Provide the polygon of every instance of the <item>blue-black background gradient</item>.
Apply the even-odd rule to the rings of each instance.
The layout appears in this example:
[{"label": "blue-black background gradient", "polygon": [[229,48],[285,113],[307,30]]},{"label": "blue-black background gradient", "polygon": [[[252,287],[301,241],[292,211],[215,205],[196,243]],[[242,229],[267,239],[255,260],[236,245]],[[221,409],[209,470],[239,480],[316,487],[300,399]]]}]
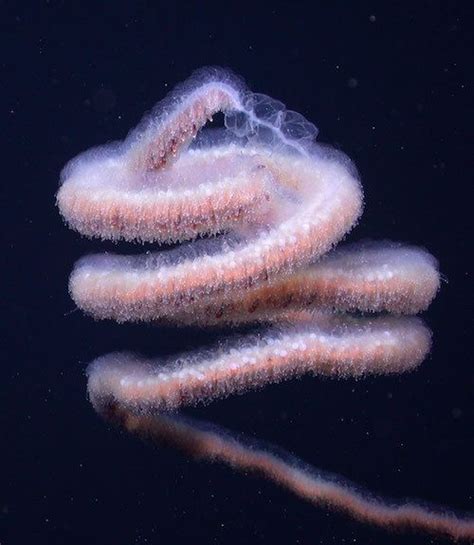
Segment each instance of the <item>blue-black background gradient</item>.
[{"label": "blue-black background gradient", "polygon": [[0,544],[82,545],[295,543],[304,544],[420,544],[444,542],[440,538],[410,533],[390,534],[311,505],[259,477],[239,474],[224,466],[193,461],[172,450],[163,450],[105,425],[87,401],[85,367],[91,359],[109,351],[132,349],[148,355],[172,353],[210,343],[215,334],[95,321],[75,310],[67,292],[67,278],[75,260],[90,251],[145,251],[145,247],[120,246],[85,239],[65,227],[54,205],[60,171],[66,162],[84,149],[124,137],[146,110],[198,67],[217,64],[230,68],[245,78],[251,89],[275,97],[319,125],[320,140],[343,150],[356,162],[365,190],[365,214],[349,239],[384,238],[423,245],[438,257],[445,282],[426,319],[435,332],[432,353],[418,371],[405,376],[348,381],[303,378],[194,409],[188,412],[251,437],[282,446],[313,465],[341,475],[384,496],[418,498],[459,509],[473,509],[473,335],[471,310],[472,272],[470,261],[472,238],[472,50],[469,2],[183,2],[81,2],[2,2],[1,150],[2,294]]}]

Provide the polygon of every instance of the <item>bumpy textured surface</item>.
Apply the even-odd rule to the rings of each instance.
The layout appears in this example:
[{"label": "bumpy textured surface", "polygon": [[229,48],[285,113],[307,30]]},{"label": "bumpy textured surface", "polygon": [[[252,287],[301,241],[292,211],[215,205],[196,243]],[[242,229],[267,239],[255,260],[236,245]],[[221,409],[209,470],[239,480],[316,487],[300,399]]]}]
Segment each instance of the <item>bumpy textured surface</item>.
[{"label": "bumpy textured surface", "polygon": [[[411,526],[460,538],[474,536],[474,522],[409,504],[394,506],[367,498],[345,486],[324,480],[262,451],[257,451],[216,432],[203,431],[198,424],[155,413],[227,395],[305,373],[345,376],[402,372],[420,364],[430,348],[430,332],[419,319],[406,316],[426,309],[440,287],[436,260],[422,249],[386,242],[367,242],[333,249],[361,216],[362,190],[348,158],[315,145],[316,128],[296,112],[288,111],[281,102],[248,91],[239,79],[220,69],[205,69],[177,88],[122,144],[85,153],[66,167],[56,201],[67,224],[87,236],[161,243],[180,242],[179,248],[138,256],[94,255],[81,259],[70,277],[70,292],[78,307],[97,318],[206,326],[255,322],[274,323],[265,333],[224,344],[209,351],[186,354],[166,362],[150,362],[132,354],[112,354],[99,358],[89,367],[89,394],[96,410],[132,431],[169,442],[189,452],[260,472],[315,503],[326,503],[364,521],[386,526]],[[226,131],[199,130],[216,112],[224,112]],[[395,316],[350,317],[347,312],[391,313]]]}]

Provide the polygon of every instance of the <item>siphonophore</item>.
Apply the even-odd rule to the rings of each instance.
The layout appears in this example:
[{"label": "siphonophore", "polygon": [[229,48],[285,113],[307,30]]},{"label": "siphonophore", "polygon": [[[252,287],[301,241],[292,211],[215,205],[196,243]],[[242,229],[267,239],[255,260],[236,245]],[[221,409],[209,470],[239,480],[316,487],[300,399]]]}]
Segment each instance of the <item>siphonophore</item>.
[{"label": "siphonophore", "polygon": [[[422,362],[430,348],[430,332],[416,314],[428,308],[440,285],[436,259],[423,249],[392,242],[366,242],[336,246],[360,218],[363,202],[362,191],[354,165],[341,153],[315,143],[317,129],[302,116],[267,96],[250,92],[238,77],[220,68],[201,69],[166,98],[121,142],[92,150],[71,161],[64,170],[56,204],[68,225],[88,237],[179,245],[138,256],[101,254],[84,257],[75,265],[68,287],[77,306],[95,318],[205,327],[254,323],[268,326],[252,335],[231,339],[208,350],[184,354],[165,360],[148,361],[132,353],[114,353],[97,358],[88,368],[88,394],[98,413],[132,432],[209,459],[222,461],[236,468],[256,471],[312,502],[338,509],[360,520],[380,526],[424,530],[459,539],[474,537],[474,519],[410,503],[391,504],[329,479],[325,479],[266,450],[248,446],[227,435],[177,415],[176,409],[304,374],[346,377],[409,371]],[[223,113],[224,129],[204,128],[216,113]]]}]

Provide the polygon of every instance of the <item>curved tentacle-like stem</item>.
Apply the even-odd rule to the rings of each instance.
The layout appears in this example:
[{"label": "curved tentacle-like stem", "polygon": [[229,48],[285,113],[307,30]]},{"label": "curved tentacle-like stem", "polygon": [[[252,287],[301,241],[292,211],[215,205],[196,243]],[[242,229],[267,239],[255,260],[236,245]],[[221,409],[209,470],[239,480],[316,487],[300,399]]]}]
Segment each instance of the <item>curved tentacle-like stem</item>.
[{"label": "curved tentacle-like stem", "polygon": [[[224,461],[239,468],[256,470],[308,500],[342,509],[359,520],[390,527],[412,527],[440,533],[456,538],[474,537],[474,520],[436,512],[413,504],[393,506],[367,497],[343,485],[317,477],[272,455],[164,413],[192,404],[240,392],[306,373],[340,376],[405,372],[422,362],[430,347],[430,332],[419,319],[403,315],[425,311],[440,287],[436,261],[423,249],[385,242],[369,242],[332,249],[357,222],[362,210],[362,191],[357,177],[347,158],[314,144],[316,128],[297,113],[286,110],[283,104],[264,96],[250,93],[238,79],[221,70],[201,71],[171,94],[123,143],[81,155],[66,168],[56,202],[68,225],[88,236],[161,243],[182,242],[178,248],[137,256],[97,255],[84,257],[75,267],[70,279],[70,294],[79,307],[95,317],[126,321],[149,321],[202,326],[256,322],[274,323],[266,332],[206,351],[188,354],[166,362],[150,362],[131,354],[111,354],[98,359],[89,366],[89,396],[96,410],[132,431],[171,443],[197,455]],[[214,132],[200,128],[217,112],[223,112],[227,130]],[[393,313],[397,316],[351,317],[347,312]]]}]

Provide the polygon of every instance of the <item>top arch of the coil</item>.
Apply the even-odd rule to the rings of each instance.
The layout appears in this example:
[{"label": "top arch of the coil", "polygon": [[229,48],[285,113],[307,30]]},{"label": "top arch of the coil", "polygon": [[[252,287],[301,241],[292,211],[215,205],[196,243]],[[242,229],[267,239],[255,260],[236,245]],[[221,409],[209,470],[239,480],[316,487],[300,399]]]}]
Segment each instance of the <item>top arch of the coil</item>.
[{"label": "top arch of the coil", "polygon": [[232,98],[231,106],[226,105],[222,109],[226,129],[241,142],[280,148],[308,155],[314,147],[315,140],[318,134],[316,126],[299,113],[286,108],[285,104],[266,95],[250,91],[243,79],[228,69],[212,66],[198,69],[186,80],[178,85],[147,114],[135,129],[130,132],[126,140],[129,144],[145,138],[148,133],[153,132],[175,112],[181,108],[197,94],[211,88],[220,87]]}]

